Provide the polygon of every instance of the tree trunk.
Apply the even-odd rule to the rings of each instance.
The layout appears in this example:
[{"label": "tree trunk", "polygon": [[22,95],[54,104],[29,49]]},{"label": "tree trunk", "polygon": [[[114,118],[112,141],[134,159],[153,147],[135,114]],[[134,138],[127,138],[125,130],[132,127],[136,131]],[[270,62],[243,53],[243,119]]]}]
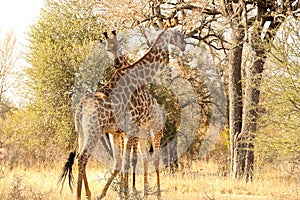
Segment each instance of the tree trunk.
[{"label": "tree trunk", "polygon": [[[247,66],[246,71],[244,93],[244,98],[243,105],[237,108],[237,106],[242,104],[241,99],[237,97],[233,87],[237,87],[234,89],[241,89],[241,83],[238,84],[234,78],[238,72],[238,78],[240,78],[241,68],[240,69],[242,49],[238,44],[242,45],[242,41],[244,36],[243,29],[235,28],[238,24],[240,15],[236,13],[235,17],[231,19],[231,27],[233,31],[232,38],[234,48],[232,52],[231,62],[229,91],[230,95],[230,105],[231,153],[231,163],[232,174],[234,178],[245,178],[246,182],[252,180],[254,163],[254,134],[257,128],[257,120],[258,114],[257,107],[259,103],[260,95],[260,85],[266,57],[266,53],[270,47],[279,28],[283,21],[283,19],[270,17],[269,9],[273,10],[276,8],[281,11],[281,16],[286,15],[290,7],[291,2],[288,1],[279,8],[277,4],[270,1],[257,1],[257,14],[255,22],[252,25],[251,35],[250,39],[252,48],[255,53],[255,60],[251,66]],[[240,117],[241,112],[243,115],[243,121]],[[234,10],[231,4],[230,11]],[[298,10],[298,6],[292,8]],[[266,29],[266,23],[270,23]],[[236,9],[236,11],[241,11],[241,9]],[[242,112],[240,111],[241,107],[243,107]],[[242,95],[241,91],[238,95]]]},{"label": "tree trunk", "polygon": [[229,59],[230,59],[229,72],[229,116],[230,138],[231,166],[231,173],[234,178],[238,178],[241,174],[244,168],[243,161],[242,163],[241,156],[242,152],[239,147],[239,134],[241,133],[242,125],[242,81],[241,83],[242,77],[241,71],[242,55],[243,47],[244,31],[242,27],[238,27],[235,23],[232,23],[232,42],[233,48],[231,51]]},{"label": "tree trunk", "polygon": [[265,60],[264,58],[260,57],[261,58],[256,58],[256,60],[250,68],[246,70],[247,76],[245,83],[245,95],[244,102],[242,130],[240,137],[242,142],[241,145],[243,152],[241,156],[244,163],[243,176],[247,181],[251,181],[253,176],[254,156],[254,147],[253,143],[255,138],[254,133],[256,132],[257,112],[257,106],[259,102],[260,92],[259,87],[261,80],[261,76]]},{"label": "tree trunk", "polygon": [[[245,88],[243,112],[242,131],[240,137],[243,154],[242,158],[244,163],[243,176],[246,181],[251,181],[253,176],[254,158],[254,145],[253,143],[255,138],[254,133],[256,133],[258,112],[257,109],[260,97],[260,85],[266,57],[265,52],[266,47],[263,43],[263,40],[261,39],[262,29],[264,22],[260,20],[256,22],[258,25],[254,27],[252,36],[251,41],[252,48],[255,52],[254,63],[246,68]],[[271,34],[268,42],[271,43],[273,40],[275,34]]]}]

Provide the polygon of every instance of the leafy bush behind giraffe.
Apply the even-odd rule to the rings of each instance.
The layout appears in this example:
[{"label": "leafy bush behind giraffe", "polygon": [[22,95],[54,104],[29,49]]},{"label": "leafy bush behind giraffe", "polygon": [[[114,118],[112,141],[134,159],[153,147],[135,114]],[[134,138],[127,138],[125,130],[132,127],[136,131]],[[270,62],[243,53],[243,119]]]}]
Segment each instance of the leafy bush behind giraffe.
[{"label": "leafy bush behind giraffe", "polygon": [[[33,25],[28,33],[29,46],[26,55],[26,59],[32,66],[25,71],[29,79],[25,82],[28,87],[28,96],[30,101],[27,107],[13,112],[13,114],[7,116],[6,120],[1,120],[1,137],[10,152],[11,164],[17,160],[21,160],[29,164],[29,160],[40,161],[52,160],[60,157],[60,151],[64,151],[73,148],[72,143],[74,136],[75,138],[73,120],[72,101],[71,97],[74,92],[74,84],[76,77],[76,73],[88,55],[95,46],[95,41],[98,40],[102,32],[101,22],[95,15],[91,7],[80,4],[79,1],[64,1],[59,3],[56,1],[47,1],[42,10],[38,21]],[[96,67],[96,63],[88,63]]]}]

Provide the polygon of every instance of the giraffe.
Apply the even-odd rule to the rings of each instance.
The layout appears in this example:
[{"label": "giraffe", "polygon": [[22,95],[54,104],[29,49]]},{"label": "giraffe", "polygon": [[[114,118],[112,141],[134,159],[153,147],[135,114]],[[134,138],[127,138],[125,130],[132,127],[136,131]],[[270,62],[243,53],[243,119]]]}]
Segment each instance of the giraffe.
[{"label": "giraffe", "polygon": [[[90,198],[91,194],[88,187],[85,169],[88,159],[98,139],[103,133],[108,132],[113,135],[114,148],[120,146],[121,129],[125,132],[125,148],[123,158],[123,167],[125,175],[128,179],[128,167],[129,155],[132,144],[130,141],[138,140],[140,144],[144,166],[144,195],[147,196],[148,178],[148,153],[146,147],[147,133],[151,131],[152,142],[154,153],[154,163],[156,175],[157,193],[157,199],[161,198],[159,171],[159,152],[160,140],[162,136],[163,120],[161,119],[161,124],[157,123],[157,118],[162,117],[155,114],[162,112],[158,110],[157,102],[153,99],[149,102],[150,96],[145,95],[142,99],[139,95],[139,88],[152,82],[155,74],[163,65],[168,58],[168,43],[176,45],[183,51],[184,49],[184,36],[166,28],[158,35],[156,40],[144,56],[133,64],[123,68],[117,69],[110,81],[100,90],[92,94],[88,94],[83,97],[78,105],[75,116],[75,125],[78,136],[78,153],[77,157],[78,161],[77,199],[80,199],[81,193],[82,181],[84,181],[87,196]],[[105,197],[108,188],[112,181],[121,169],[121,158],[119,148],[115,148],[114,171],[102,191],[101,195],[96,198],[101,199]],[[67,168],[66,172],[71,178],[70,171],[72,173],[71,162],[67,162],[65,166]],[[74,159],[75,153],[69,155]]]},{"label": "giraffe", "polygon": [[[121,55],[118,50],[118,42],[116,38],[116,32],[112,31],[113,38],[108,37],[107,33],[103,33],[106,39],[106,51],[110,58],[114,61],[114,65],[116,69],[125,67],[130,65],[124,56]],[[130,144],[127,148],[128,148],[128,151],[127,156],[132,148],[132,173],[132,183],[133,191],[136,191],[135,182],[135,173],[137,162],[137,151],[138,141],[136,137],[129,137],[127,143]],[[153,106],[158,108],[159,106],[156,101],[150,94],[143,90],[145,88],[143,87],[137,89],[137,94],[136,94],[140,99],[144,99],[144,100],[148,99],[149,105],[140,105],[140,106],[149,108]],[[121,175],[123,186],[120,190],[125,192],[125,196],[127,196],[128,188],[128,173],[125,173],[125,177]],[[114,85],[106,85],[106,87],[100,88],[98,90],[104,93],[110,93],[106,90],[109,89],[113,89],[112,86]],[[120,144],[121,148],[121,152],[124,152],[124,132],[121,136]],[[158,124],[162,124],[162,118],[163,117],[159,116],[157,117],[153,117],[154,119],[158,119],[161,120],[156,123]],[[128,172],[129,165],[129,157],[127,157],[128,162],[127,160],[126,172]],[[156,113],[157,115],[161,115],[161,111],[158,112],[160,113]],[[117,147],[119,146],[115,147],[113,148],[119,148]],[[145,147],[146,145],[147,144],[143,145]],[[145,151],[147,151],[146,148]]]},{"label": "giraffe", "polygon": [[[111,59],[114,63],[114,68],[117,69],[125,67],[130,65],[126,58],[126,57],[121,54],[120,55],[118,41],[116,36],[116,32],[115,30],[111,32],[112,34],[112,38],[109,38],[107,32],[103,32],[106,42],[106,46],[105,48],[106,52]],[[132,144],[132,185],[133,191],[136,191],[136,184],[135,186],[136,175],[135,170],[136,172],[137,158],[137,152],[138,142],[135,138],[130,138],[133,140],[128,142]],[[121,155],[123,154],[124,150],[124,143],[125,135],[123,132],[120,137],[120,141]],[[122,173],[121,176],[121,183],[124,184],[124,177]],[[143,94],[147,91],[140,91],[140,96],[145,96],[145,94]],[[121,186],[125,186],[120,184],[120,188],[119,190],[121,191],[126,190]],[[113,154],[115,154],[115,148],[119,148],[119,146],[117,147],[113,147]],[[113,141],[113,139],[110,134],[110,140]],[[97,89],[101,90],[101,87]],[[152,98],[151,95],[150,98]],[[128,183],[128,178],[127,181]]]}]

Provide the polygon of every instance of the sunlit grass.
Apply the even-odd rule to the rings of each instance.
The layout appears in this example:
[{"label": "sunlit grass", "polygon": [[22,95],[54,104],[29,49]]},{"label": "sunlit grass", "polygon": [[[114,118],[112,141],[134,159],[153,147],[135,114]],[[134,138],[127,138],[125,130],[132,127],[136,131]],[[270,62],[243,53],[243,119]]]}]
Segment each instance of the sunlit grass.
[{"label": "sunlit grass", "polygon": [[[253,182],[247,183],[243,181],[235,181],[227,176],[217,176],[216,171],[218,167],[211,163],[199,162],[189,169],[191,170],[182,170],[172,175],[163,171],[161,173],[162,195],[163,199],[177,200],[188,199],[251,199],[299,199],[300,193],[299,179],[281,171],[270,168],[255,174]],[[39,169],[24,169],[20,168],[11,170],[3,169],[4,174],[0,179],[0,199],[6,200],[7,199],[59,199],[66,200],[75,199],[75,192],[71,193],[66,183],[62,193],[60,193],[61,186],[57,184],[58,178],[61,172],[61,166],[55,168]],[[93,197],[100,193],[105,183],[105,174],[107,170],[100,169],[99,165],[93,163],[88,167],[87,172],[91,190]],[[138,191],[142,191],[143,187],[143,176],[139,174],[137,178],[137,187]],[[110,187],[106,199],[115,199],[117,193]],[[153,188],[155,185],[155,175],[151,174],[149,178],[150,184]],[[74,172],[77,178],[77,168],[75,167]],[[148,199],[155,199],[154,195]],[[82,200],[85,194],[83,189]]]}]

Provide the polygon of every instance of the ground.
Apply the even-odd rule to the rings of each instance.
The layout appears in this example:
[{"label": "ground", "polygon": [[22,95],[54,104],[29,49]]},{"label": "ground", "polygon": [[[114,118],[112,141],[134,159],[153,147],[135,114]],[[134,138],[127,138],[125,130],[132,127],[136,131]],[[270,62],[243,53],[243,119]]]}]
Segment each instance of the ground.
[{"label": "ground", "polygon": [[[226,199],[230,200],[239,199],[248,200],[291,199],[299,199],[300,195],[300,187],[299,178],[290,175],[282,171],[271,168],[265,169],[255,173],[255,178],[250,184],[243,181],[235,181],[227,176],[219,176],[218,173],[213,173],[217,170],[218,166],[211,163],[199,162],[192,166],[189,170],[182,170],[173,175],[163,171],[161,172],[162,196],[164,200],[194,200]],[[61,193],[61,187],[57,183],[61,170],[61,166],[39,169],[32,167],[26,169],[22,167],[11,169],[7,169],[2,165],[0,177],[0,199],[4,200],[9,199],[19,200],[27,199],[38,200],[42,199],[57,200],[55,199],[68,200],[75,199],[75,193],[72,193],[66,183]],[[100,193],[105,183],[105,174],[108,170],[95,163],[91,163],[87,170],[89,182],[91,187],[92,195],[94,196]],[[116,193],[112,187],[108,191],[106,199],[115,199]],[[138,181],[137,190],[141,191],[143,187],[142,180],[142,175],[138,175],[137,181]],[[155,177],[153,172],[150,176],[150,183],[153,188],[155,184]],[[75,176],[77,178],[77,167],[74,168]],[[154,195],[148,199],[155,199]]]}]

